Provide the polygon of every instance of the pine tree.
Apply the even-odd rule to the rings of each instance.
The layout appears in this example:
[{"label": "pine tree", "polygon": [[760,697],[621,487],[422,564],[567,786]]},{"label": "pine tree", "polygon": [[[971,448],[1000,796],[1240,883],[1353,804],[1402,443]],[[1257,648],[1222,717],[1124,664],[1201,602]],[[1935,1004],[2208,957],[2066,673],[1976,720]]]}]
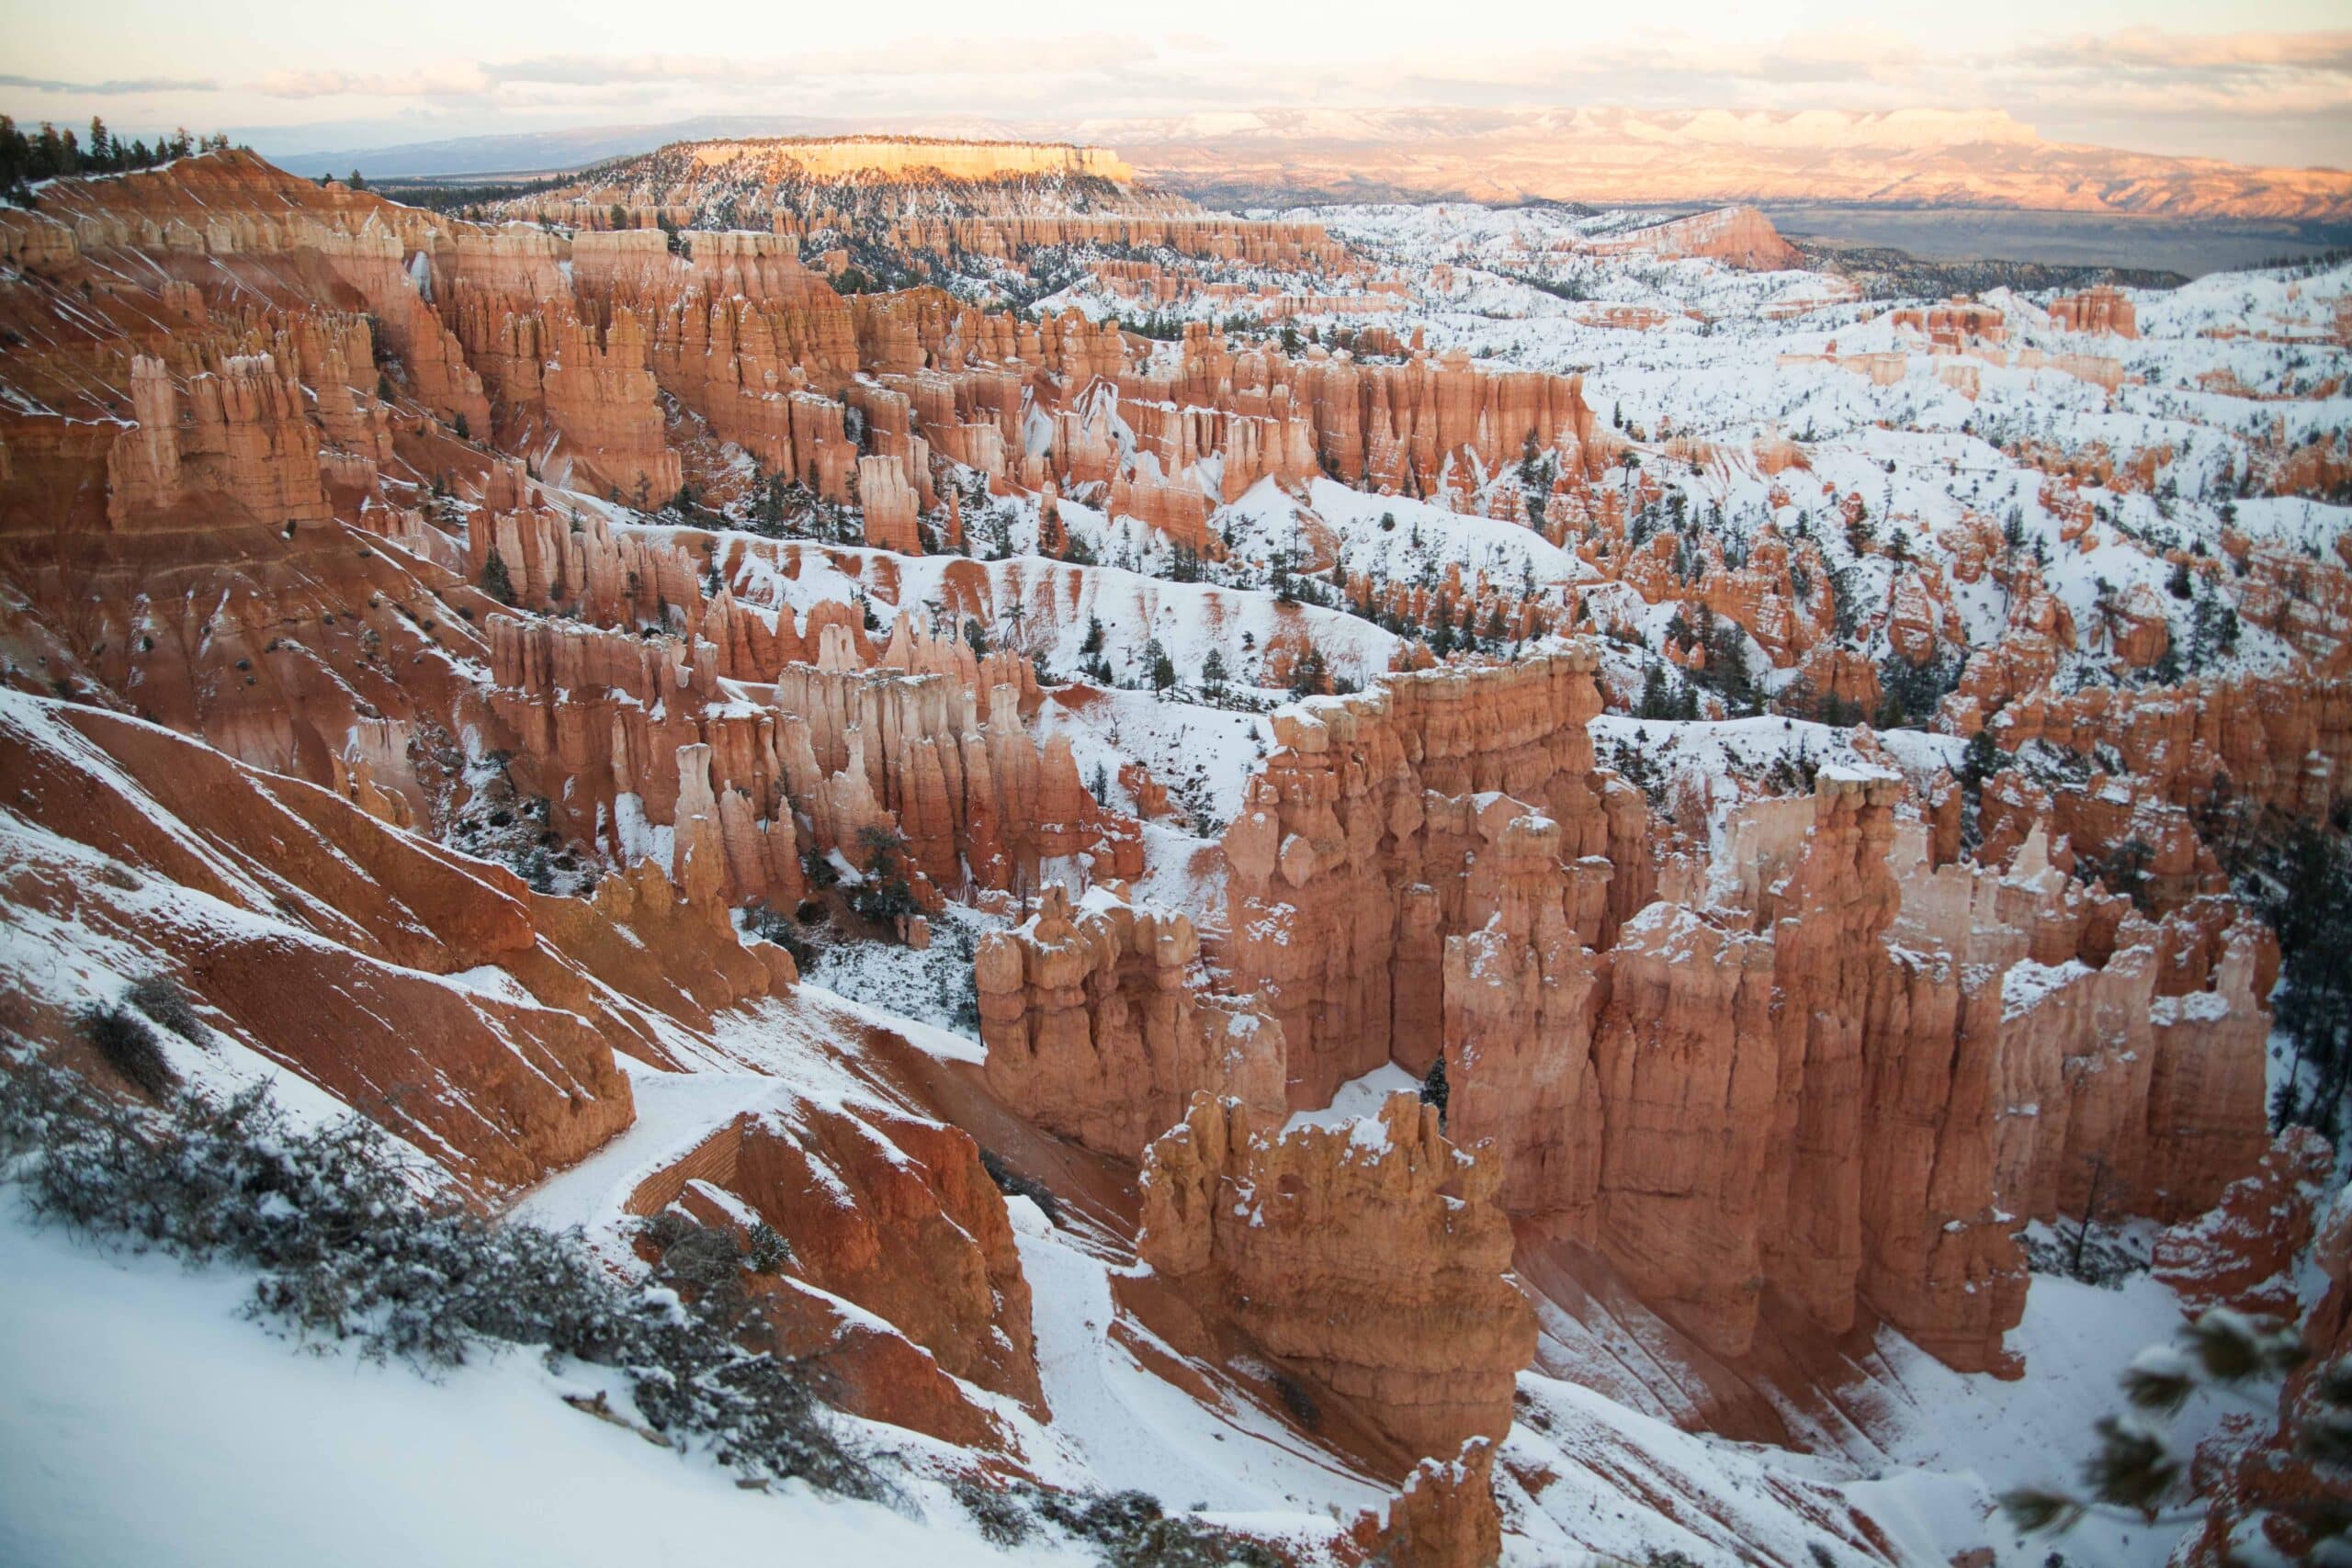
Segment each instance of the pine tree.
[{"label": "pine tree", "polygon": [[1989,728],[1980,728],[1971,739],[1963,753],[1960,773],[1964,784],[1980,788],[1984,782],[2007,766],[2012,759],[1994,740]]},{"label": "pine tree", "polygon": [[514,605],[516,601],[508,569],[498,550],[493,546],[489,553],[481,574],[481,586],[486,593],[502,604]]},{"label": "pine tree", "polygon": [[1201,682],[1204,691],[1213,695],[1222,694],[1228,678],[1228,670],[1220,649],[1211,649],[1202,665]]},{"label": "pine tree", "polygon": [[1433,1061],[1420,1086],[1419,1097],[1422,1103],[1433,1105],[1439,1112],[1439,1127],[1441,1134],[1445,1133],[1450,1095],[1444,1058],[1442,1051]]},{"label": "pine tree", "polygon": [[[2181,1331],[2175,1344],[2149,1347],[2133,1359],[2119,1381],[2132,1414],[2102,1417],[2094,1425],[2098,1445],[2082,1468],[2086,1490],[2080,1494],[2054,1487],[2024,1487],[2003,1494],[1999,1503],[2020,1533],[2065,1530],[2089,1513],[2136,1525],[2192,1522],[2204,1517],[2207,1505],[2195,1496],[2187,1461],[2160,1424],[2201,1390],[2229,1391],[2250,1402],[2261,1386],[2301,1367],[2309,1354],[2296,1329],[2215,1308]],[[2314,1371],[2294,1448],[2334,1483],[2307,1486],[2301,1497],[2282,1497],[2268,1505],[2312,1544],[2343,1542],[2352,1521],[2336,1500],[2352,1449],[2352,1368],[2340,1360]]]}]

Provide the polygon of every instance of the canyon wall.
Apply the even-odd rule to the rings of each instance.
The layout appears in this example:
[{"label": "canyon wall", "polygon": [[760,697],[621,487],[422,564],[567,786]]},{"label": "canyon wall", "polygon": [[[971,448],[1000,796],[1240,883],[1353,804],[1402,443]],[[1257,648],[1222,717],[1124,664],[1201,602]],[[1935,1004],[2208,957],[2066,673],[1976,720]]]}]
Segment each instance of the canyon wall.
[{"label": "canyon wall", "polygon": [[1498,1159],[1503,1206],[1600,1251],[1655,1304],[1720,1355],[1747,1351],[1768,1289],[1835,1332],[1869,1306],[1956,1367],[2007,1370],[2001,1338],[2023,1307],[2024,1271],[2004,1217],[2076,1213],[2097,1182],[2107,1203],[2171,1220],[2203,1209],[2261,1152],[2267,947],[2256,926],[2218,905],[2190,904],[2158,924],[2052,869],[2038,829],[2004,867],[1939,863],[1894,773],[1823,772],[1812,795],[1761,800],[1731,813],[1710,853],[1655,858],[1645,803],[1590,761],[1591,655],[1565,652],[1503,669],[1396,676],[1376,694],[1309,704],[1276,721],[1280,741],[1226,840],[1229,906],[1224,982],[1283,1022],[1294,1105],[1323,1104],[1339,1083],[1392,1059],[1417,1074],[1445,1055],[1453,1134]]}]

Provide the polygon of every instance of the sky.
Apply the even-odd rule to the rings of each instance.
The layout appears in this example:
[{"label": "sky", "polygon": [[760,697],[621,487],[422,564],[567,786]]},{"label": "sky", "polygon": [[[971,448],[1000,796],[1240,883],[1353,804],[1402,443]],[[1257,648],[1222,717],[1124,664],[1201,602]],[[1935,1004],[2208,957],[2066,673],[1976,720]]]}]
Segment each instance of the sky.
[{"label": "sky", "polygon": [[1121,12],[1096,0],[1030,0],[1007,7],[904,0],[885,8],[771,0],[582,0],[557,10],[479,0],[414,0],[394,8],[289,0],[114,0],[100,8],[2,0],[7,49],[0,52],[0,113],[82,128],[94,114],[130,135],[182,126],[282,153],[516,131],[664,123],[710,114],[813,117],[876,131],[963,116],[1044,126],[1262,107],[1616,106],[1649,109],[2001,109],[2052,140],[2289,166],[2352,167],[2352,6],[2344,0],[2267,0],[2222,6],[2175,0],[1975,0],[1970,6],[1693,0],[1658,8],[1500,0],[1476,5],[1204,0]]}]

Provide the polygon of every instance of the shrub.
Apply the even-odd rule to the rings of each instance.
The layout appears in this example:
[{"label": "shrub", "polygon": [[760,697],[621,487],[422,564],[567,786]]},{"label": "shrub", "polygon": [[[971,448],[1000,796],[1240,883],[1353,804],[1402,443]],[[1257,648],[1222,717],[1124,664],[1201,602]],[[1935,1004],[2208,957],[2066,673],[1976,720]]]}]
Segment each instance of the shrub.
[{"label": "shrub", "polygon": [[1036,1493],[1035,1510],[1043,1519],[1073,1536],[1101,1544],[1107,1562],[1120,1568],[1282,1568],[1282,1560],[1265,1545],[1190,1518],[1168,1518],[1156,1499],[1138,1490],[1109,1495]]},{"label": "shrub", "polygon": [[665,1216],[650,1226],[662,1252],[650,1288],[617,1281],[577,1235],[486,1220],[452,1198],[417,1195],[425,1179],[379,1130],[355,1118],[319,1130],[298,1127],[259,1089],[221,1101],[182,1093],[158,1111],[130,1108],[86,1092],[68,1073],[32,1064],[0,1077],[0,1147],[40,1151],[22,1174],[36,1215],[196,1261],[223,1259],[259,1271],[251,1313],[304,1337],[349,1343],[371,1360],[403,1359],[427,1371],[459,1366],[477,1352],[523,1345],[623,1371],[639,1415],[657,1438],[677,1449],[706,1448],[724,1465],[761,1477],[800,1476],[821,1489],[870,1499],[892,1495],[888,1483],[836,1433],[800,1367],[759,1346],[768,1332],[730,1269],[740,1248],[733,1236]]},{"label": "shrub", "polygon": [[[618,1371],[643,1436],[681,1451],[706,1450],[721,1464],[759,1479],[801,1478],[822,1491],[906,1506],[893,1484],[837,1431],[804,1368],[766,1348],[774,1333],[741,1273],[779,1267],[789,1251],[781,1236],[759,1224],[749,1241],[673,1211],[648,1221],[639,1237],[656,1256],[648,1285],[618,1280],[575,1232],[556,1233],[519,1222],[493,1223],[450,1197],[424,1195],[430,1175],[373,1125],[355,1118],[318,1129],[296,1126],[260,1089],[222,1100],[179,1093],[158,1108],[130,1107],[92,1092],[73,1073],[0,1055],[0,1156],[11,1159],[36,1217],[189,1260],[231,1262],[258,1272],[250,1314],[307,1337],[348,1343],[370,1360],[401,1359],[429,1372],[461,1365],[477,1354],[526,1346]],[[1014,1546],[1040,1527],[1095,1546],[1111,1568],[1283,1568],[1284,1560],[1261,1543],[1186,1517],[1168,1517],[1150,1495],[1052,1493],[1023,1484],[1001,1489],[966,1482],[955,1493],[991,1542]],[[1000,1183],[1023,1181],[984,1155]]]},{"label": "shrub", "polygon": [[1035,1179],[1012,1169],[995,1151],[983,1148],[979,1154],[984,1169],[1001,1192],[1008,1196],[1024,1196],[1035,1201],[1053,1224],[1059,1225],[1058,1203],[1050,1190]]},{"label": "shrub", "polygon": [[152,1099],[161,1099],[177,1081],[148,1021],[138,1011],[120,1004],[94,1006],[83,1015],[84,1032],[103,1060],[126,1082]]},{"label": "shrub", "polygon": [[209,1045],[209,1033],[179,984],[164,975],[153,975],[135,981],[126,993],[126,1001],[152,1021],[193,1044]]},{"label": "shrub", "polygon": [[1156,1499],[1138,1490],[1114,1495],[1054,1493],[1018,1483],[1000,1488],[969,1479],[955,1484],[955,1495],[978,1524],[983,1538],[999,1546],[1019,1546],[1042,1525],[1101,1548],[1102,1561],[1113,1568],[1283,1568],[1285,1560],[1258,1541],[1193,1519],[1166,1516]]},{"label": "shrub", "polygon": [[1319,1426],[1320,1415],[1318,1406],[1310,1391],[1302,1383],[1283,1373],[1276,1372],[1272,1379],[1274,1388],[1289,1416],[1299,1427],[1313,1431]]}]

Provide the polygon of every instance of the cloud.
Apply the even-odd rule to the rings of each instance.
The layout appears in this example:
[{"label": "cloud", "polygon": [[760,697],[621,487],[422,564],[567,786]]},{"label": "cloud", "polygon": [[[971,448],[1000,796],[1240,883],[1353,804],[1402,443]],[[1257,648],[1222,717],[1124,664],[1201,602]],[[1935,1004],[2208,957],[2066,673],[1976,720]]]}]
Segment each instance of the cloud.
[{"label": "cloud", "polygon": [[43,93],[91,96],[107,96],[181,92],[217,92],[222,89],[216,80],[195,78],[142,78],[85,82],[73,82],[0,73],[0,89],[12,88]]},{"label": "cloud", "polygon": [[1195,32],[1150,37],[1115,31],[1056,36],[910,37],[773,54],[592,51],[383,63],[383,69],[290,68],[232,85],[168,79],[80,84],[20,75],[0,83],[50,101],[106,95],[111,118],[137,108],[113,100],[184,91],[224,92],[243,99],[242,112],[277,122],[417,117],[455,135],[519,128],[655,122],[708,115],[773,115],[779,107],[876,127],[1001,115],[1040,125],[1173,118],[1227,108],[1431,107],[1460,111],[1617,106],[1647,111],[2004,111],[2056,137],[2184,152],[2209,138],[2240,156],[2259,143],[2271,162],[2352,161],[2352,30],[2186,33],[2155,28],[1941,39],[1870,23],[1744,38],[1692,26],[1622,26],[1573,46],[1541,42],[1505,49],[1469,46],[1280,54]]},{"label": "cloud", "polygon": [[2101,64],[2188,72],[2236,68],[2284,68],[2298,72],[2352,73],[2352,30],[2179,34],[2143,26],[2103,35],[2079,35],[2026,51],[2025,58],[2042,64]]},{"label": "cloud", "polygon": [[493,88],[495,78],[480,64],[454,62],[413,72],[384,74],[317,70],[279,71],[268,73],[253,85],[254,90],[270,96],[299,99],[341,97],[435,97],[462,98],[480,96]]}]

